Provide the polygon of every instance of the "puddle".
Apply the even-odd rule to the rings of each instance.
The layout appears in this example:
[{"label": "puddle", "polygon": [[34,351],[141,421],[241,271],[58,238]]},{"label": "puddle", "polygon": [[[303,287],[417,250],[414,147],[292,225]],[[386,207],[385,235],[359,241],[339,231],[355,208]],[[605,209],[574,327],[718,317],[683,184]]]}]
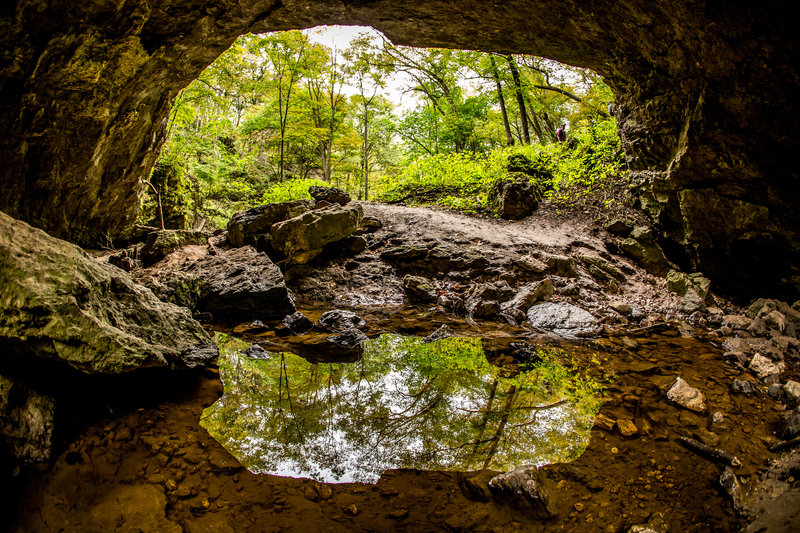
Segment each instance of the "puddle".
[{"label": "puddle", "polygon": [[587,448],[590,427],[600,404],[598,383],[581,378],[560,364],[556,352],[542,352],[542,360],[522,368],[503,368],[488,363],[479,338],[450,338],[426,344],[420,338],[386,333],[366,342],[363,359],[351,363],[314,363],[291,353],[268,352],[264,359],[250,359],[242,353],[250,345],[226,334],[217,334],[221,350],[219,366],[225,394],[202,413],[201,425],[251,472],[312,479],[337,483],[356,482],[375,483],[385,470],[405,468],[424,470],[470,471],[479,469],[508,470],[523,464],[544,464],[574,460]]}]

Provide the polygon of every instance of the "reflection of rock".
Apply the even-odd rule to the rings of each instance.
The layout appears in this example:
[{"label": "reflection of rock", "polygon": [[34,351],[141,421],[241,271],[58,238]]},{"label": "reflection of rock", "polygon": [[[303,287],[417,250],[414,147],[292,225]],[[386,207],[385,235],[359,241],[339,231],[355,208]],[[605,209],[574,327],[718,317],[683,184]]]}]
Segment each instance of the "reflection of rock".
[{"label": "reflection of rock", "polygon": [[270,229],[273,224],[298,216],[312,209],[314,204],[309,200],[299,200],[295,201],[267,204],[234,214],[227,226],[228,231],[227,238],[229,243],[235,247],[250,245],[262,251],[267,251],[270,238]]},{"label": "reflection of rock", "polygon": [[50,458],[54,408],[53,400],[48,396],[37,392],[7,377],[0,375],[0,441],[5,449],[18,461],[31,463],[45,461]]},{"label": "reflection of rock", "polygon": [[553,514],[549,507],[549,498],[544,483],[544,479],[537,466],[520,466],[510,472],[498,475],[490,480],[489,486],[496,499],[507,503],[529,514],[534,518],[541,519],[551,518]]},{"label": "reflection of rock", "polygon": [[507,300],[514,296],[514,292],[506,281],[499,281],[497,282],[481,284],[474,286],[467,298],[465,304],[466,310],[469,315],[474,318],[488,318],[495,317],[500,311],[500,302]]},{"label": "reflection of rock", "polygon": [[332,332],[344,332],[354,328],[362,328],[366,326],[366,322],[354,312],[346,310],[333,310],[325,312],[321,315],[317,323],[320,328]]},{"label": "reflection of rock", "polygon": [[366,335],[358,329],[353,328],[336,335],[326,338],[335,347],[331,352],[337,356],[360,356],[364,352],[363,344],[367,339]]},{"label": "reflection of rock", "polygon": [[158,300],[152,292],[133,282],[127,274],[116,267],[98,262],[74,245],[64,242],[0,213],[0,276],[5,280],[0,286],[0,349],[6,356],[19,355],[25,364],[37,365],[33,358],[57,358],[86,373],[115,373],[156,366],[192,366],[216,356],[217,352],[212,340],[186,309]]},{"label": "reflection of rock", "polygon": [[554,303],[550,302],[533,305],[527,312],[527,318],[534,327],[555,333],[562,336],[575,336],[592,332],[598,327],[597,319],[588,312],[581,308],[565,302]]},{"label": "reflection of rock", "polygon": [[422,339],[422,343],[429,343],[437,341],[455,336],[454,330],[448,325],[445,324],[427,336]]}]

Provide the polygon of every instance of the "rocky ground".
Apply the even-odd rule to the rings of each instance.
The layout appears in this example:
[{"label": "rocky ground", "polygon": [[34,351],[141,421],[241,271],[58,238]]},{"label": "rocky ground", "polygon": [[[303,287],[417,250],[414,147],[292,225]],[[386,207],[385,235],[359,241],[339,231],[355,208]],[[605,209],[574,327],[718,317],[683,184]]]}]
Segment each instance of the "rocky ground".
[{"label": "rocky ground", "polygon": [[[742,529],[790,532],[798,523],[796,502],[800,491],[797,440],[800,428],[797,331],[800,313],[787,303],[764,299],[742,308],[721,297],[701,274],[681,273],[668,264],[648,229],[625,217],[600,224],[578,210],[566,216],[546,206],[522,221],[483,219],[423,208],[330,202],[314,215],[285,214],[265,225],[262,212],[240,217],[239,236],[162,234],[143,249],[121,252],[111,261],[133,270],[133,277],[163,299],[194,309],[195,316],[253,342],[291,348],[300,333],[291,313],[298,309],[315,323],[323,310],[351,309],[365,319],[364,335],[392,331],[426,336],[445,323],[459,334],[560,346],[573,355],[570,364],[604,377],[606,392],[587,450],[577,460],[521,474],[536,485],[548,511],[543,518],[529,502],[502,497],[486,488],[493,473],[390,471],[375,485],[326,485],[304,480],[249,474],[197,424],[202,410],[221,394],[221,385],[212,369],[184,377],[180,387],[166,387],[131,401],[109,400],[105,412],[75,421],[59,440],[52,465],[24,471],[13,480],[21,490],[13,523],[18,531],[139,529],[166,531],[307,531],[309,527],[339,531],[518,531],[728,531]],[[493,353],[496,364],[514,367],[514,353]],[[329,213],[335,217],[336,233],[320,222]],[[259,238],[247,237],[247,225],[256,225]],[[326,333],[323,351],[337,344]],[[291,229],[291,221],[303,217],[305,222]]]}]

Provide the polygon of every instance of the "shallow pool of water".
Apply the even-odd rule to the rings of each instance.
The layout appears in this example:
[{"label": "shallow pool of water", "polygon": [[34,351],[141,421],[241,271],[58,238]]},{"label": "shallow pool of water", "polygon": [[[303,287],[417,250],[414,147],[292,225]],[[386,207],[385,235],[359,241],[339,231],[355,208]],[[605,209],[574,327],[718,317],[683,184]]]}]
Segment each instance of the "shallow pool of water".
[{"label": "shallow pool of water", "polygon": [[482,469],[507,470],[522,464],[543,464],[572,460],[580,455],[588,443],[589,430],[599,405],[597,388],[560,364],[556,353],[542,353],[542,360],[524,367],[509,369],[489,364],[479,338],[453,337],[426,344],[421,338],[386,333],[366,342],[363,359],[349,363],[313,363],[290,353],[267,352],[262,359],[249,359],[243,352],[250,345],[232,337],[218,334],[221,353],[219,364],[225,394],[202,413],[201,425],[248,469],[255,473],[308,478],[329,482],[376,482],[385,470],[403,468],[464,471]]}]

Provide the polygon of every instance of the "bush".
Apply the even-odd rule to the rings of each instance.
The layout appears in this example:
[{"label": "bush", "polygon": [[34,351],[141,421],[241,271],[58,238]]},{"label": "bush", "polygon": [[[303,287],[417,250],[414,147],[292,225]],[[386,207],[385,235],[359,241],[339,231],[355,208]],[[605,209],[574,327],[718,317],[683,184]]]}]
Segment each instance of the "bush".
[{"label": "bush", "polygon": [[261,199],[261,204],[285,202],[302,199],[312,199],[308,191],[311,186],[331,187],[329,183],[315,179],[293,179],[276,184],[269,188],[264,194]]}]

